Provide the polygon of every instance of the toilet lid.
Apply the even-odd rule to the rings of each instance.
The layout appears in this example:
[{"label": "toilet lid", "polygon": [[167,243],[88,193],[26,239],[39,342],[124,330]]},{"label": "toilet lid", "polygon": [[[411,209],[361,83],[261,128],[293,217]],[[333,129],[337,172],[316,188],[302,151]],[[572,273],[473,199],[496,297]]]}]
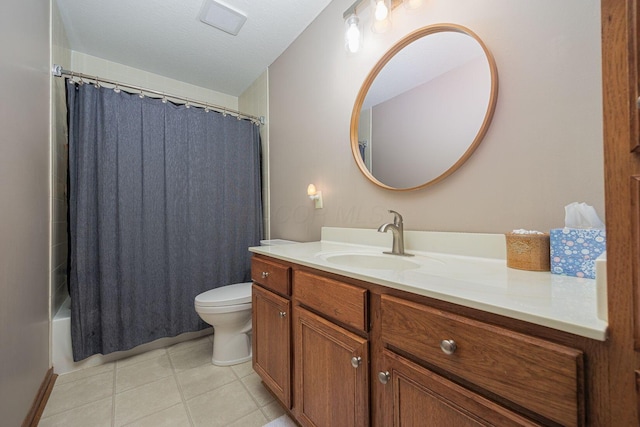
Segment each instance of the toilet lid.
[{"label": "toilet lid", "polygon": [[195,304],[201,306],[225,306],[249,303],[251,302],[251,288],[252,282],[245,282],[221,287],[209,290],[196,296],[195,300]]}]

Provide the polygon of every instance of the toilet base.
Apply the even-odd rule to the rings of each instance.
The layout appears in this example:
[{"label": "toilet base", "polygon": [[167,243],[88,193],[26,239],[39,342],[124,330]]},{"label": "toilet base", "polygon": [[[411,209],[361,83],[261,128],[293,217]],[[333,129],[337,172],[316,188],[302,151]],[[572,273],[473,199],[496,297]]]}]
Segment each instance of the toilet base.
[{"label": "toilet base", "polygon": [[251,337],[249,333],[239,333],[226,334],[223,332],[217,332],[214,327],[212,364],[219,366],[230,366],[246,362],[252,359]]},{"label": "toilet base", "polygon": [[218,366],[230,366],[239,364],[247,362],[252,360],[252,354],[250,354],[246,357],[234,360],[217,360],[212,357],[212,364]]}]

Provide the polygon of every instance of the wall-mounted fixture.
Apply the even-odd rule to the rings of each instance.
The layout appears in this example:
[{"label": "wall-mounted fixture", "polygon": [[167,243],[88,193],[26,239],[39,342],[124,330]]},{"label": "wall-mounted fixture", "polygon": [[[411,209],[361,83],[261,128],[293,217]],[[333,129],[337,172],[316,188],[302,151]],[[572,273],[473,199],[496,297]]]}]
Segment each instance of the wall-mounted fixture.
[{"label": "wall-mounted fixture", "polygon": [[228,6],[213,0],[205,0],[198,17],[200,21],[219,29],[232,35],[237,35],[247,18],[245,14],[239,11],[235,10]]},{"label": "wall-mounted fixture", "polygon": [[421,6],[423,0],[365,0],[357,0],[342,14],[345,21],[345,49],[350,53],[355,53],[359,51],[362,46],[363,36],[362,22],[357,12],[363,3],[368,3],[371,7],[373,19],[370,30],[374,33],[382,33],[388,30],[391,26],[391,11],[397,7],[401,2],[406,9],[415,9]]},{"label": "wall-mounted fixture", "polygon": [[308,195],[310,199],[315,201],[315,208],[318,209],[322,209],[323,205],[322,192],[317,190],[314,184],[309,184],[307,188],[307,195]]}]

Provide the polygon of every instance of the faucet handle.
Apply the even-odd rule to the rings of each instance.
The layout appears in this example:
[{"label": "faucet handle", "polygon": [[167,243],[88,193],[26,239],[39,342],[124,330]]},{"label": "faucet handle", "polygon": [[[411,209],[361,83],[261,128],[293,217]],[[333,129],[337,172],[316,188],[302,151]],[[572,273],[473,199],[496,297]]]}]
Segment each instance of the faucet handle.
[{"label": "faucet handle", "polygon": [[402,215],[397,212],[393,210],[388,210],[388,212],[394,214],[394,225],[399,226],[403,223],[403,219]]}]

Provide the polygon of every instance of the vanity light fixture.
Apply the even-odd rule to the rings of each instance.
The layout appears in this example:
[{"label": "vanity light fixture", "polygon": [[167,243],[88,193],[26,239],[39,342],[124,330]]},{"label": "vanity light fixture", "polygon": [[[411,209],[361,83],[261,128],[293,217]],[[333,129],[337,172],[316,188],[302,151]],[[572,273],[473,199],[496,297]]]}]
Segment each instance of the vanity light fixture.
[{"label": "vanity light fixture", "polygon": [[357,14],[357,9],[360,9],[361,4],[370,5],[373,21],[371,25],[371,31],[374,33],[382,33],[391,28],[391,11],[402,3],[406,9],[416,9],[422,5],[423,0],[365,0],[357,0],[342,14],[345,21],[345,48],[348,53],[355,53],[359,51],[362,46],[363,32],[360,18]]},{"label": "vanity light fixture", "polygon": [[318,209],[322,209],[323,205],[322,192],[317,190],[314,184],[309,184],[307,188],[307,195],[308,195],[310,199],[315,201],[315,208]]}]

